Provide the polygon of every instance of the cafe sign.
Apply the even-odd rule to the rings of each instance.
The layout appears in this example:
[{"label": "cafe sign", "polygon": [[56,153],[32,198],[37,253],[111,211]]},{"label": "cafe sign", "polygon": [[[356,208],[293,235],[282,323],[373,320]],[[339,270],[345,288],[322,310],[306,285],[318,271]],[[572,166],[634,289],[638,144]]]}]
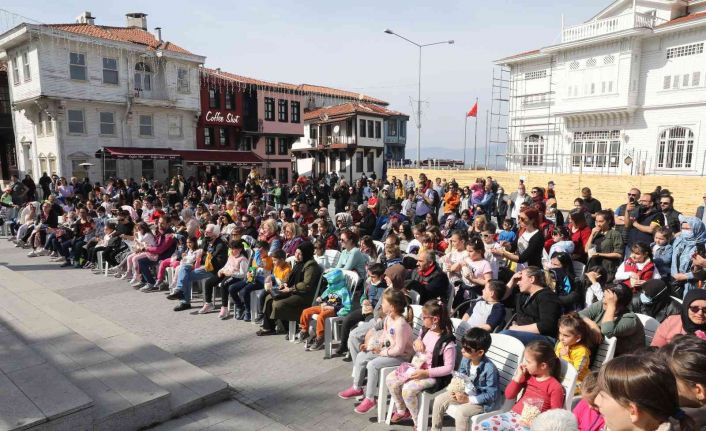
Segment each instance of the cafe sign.
[{"label": "cafe sign", "polygon": [[205,118],[206,122],[211,123],[222,125],[240,125],[240,115],[235,115],[231,113],[226,113],[225,115],[219,111],[214,111],[210,110],[206,112]]}]

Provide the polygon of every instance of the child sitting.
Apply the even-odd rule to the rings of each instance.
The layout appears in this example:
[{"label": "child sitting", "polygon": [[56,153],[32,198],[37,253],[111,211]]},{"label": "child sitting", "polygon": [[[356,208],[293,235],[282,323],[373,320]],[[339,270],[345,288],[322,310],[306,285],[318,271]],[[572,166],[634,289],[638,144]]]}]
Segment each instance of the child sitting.
[{"label": "child sitting", "polygon": [[286,253],[281,249],[272,252],[273,267],[271,276],[265,278],[264,285],[264,290],[257,292],[258,300],[258,313],[255,317],[255,323],[260,324],[262,323],[263,317],[262,312],[265,295],[265,292],[276,291],[283,281],[287,280],[292,269],[286,261]]},{"label": "child sitting", "polygon": [[378,304],[381,297],[384,291],[388,286],[383,277],[385,273],[385,265],[378,263],[367,266],[367,278],[364,284],[363,292],[360,299],[360,307],[354,309],[343,319],[341,331],[341,339],[339,348],[335,352],[335,356],[343,356],[347,351],[347,345],[350,332],[359,322],[372,319],[374,310]]},{"label": "child sitting", "polygon": [[[551,344],[542,340],[536,340],[527,344],[525,348],[522,362],[516,371],[511,381],[506,388],[505,393],[506,399],[513,399],[524,389],[523,395],[509,412],[492,416],[474,427],[474,431],[497,430],[528,431],[534,418],[542,412],[552,409],[564,408],[564,389],[559,381],[560,365],[559,359],[554,352]],[[530,398],[541,400],[541,407],[534,405],[532,401],[524,402]]]},{"label": "child sitting", "polygon": [[246,279],[237,282],[229,286],[229,294],[235,304],[235,319],[247,322],[251,322],[250,294],[254,291],[263,289],[265,278],[273,271],[273,259],[267,255],[270,246],[265,240],[260,240],[255,245],[253,249],[253,259]]},{"label": "child sitting", "polygon": [[517,238],[517,234],[513,230],[513,224],[512,219],[506,218],[503,222],[502,228],[498,233],[498,242],[502,243],[503,242],[514,243]]},{"label": "child sitting", "polygon": [[[406,308],[411,315],[411,310],[407,308],[407,299],[403,292],[389,288],[384,293],[382,299],[382,313],[386,315],[381,332],[371,328],[366,336],[366,342],[360,346],[360,352],[355,356],[353,368],[353,385],[347,389],[338,393],[339,398],[350,399],[365,395],[364,399],[355,409],[355,413],[364,414],[375,407],[375,394],[379,378],[379,373],[382,368],[397,366],[410,359],[413,353],[413,342],[412,329],[408,322],[403,315]],[[367,373],[367,383],[365,389],[361,388]],[[411,316],[407,317],[411,320]]]},{"label": "child sitting", "polygon": [[673,248],[671,242],[673,235],[672,231],[667,227],[659,227],[654,234],[654,241],[651,245],[654,265],[655,265],[662,279],[666,282],[669,277],[671,270]]},{"label": "child sitting", "polygon": [[482,298],[475,302],[471,302],[470,307],[462,317],[463,322],[458,325],[457,334],[461,336],[471,328],[476,327],[481,328],[491,333],[495,331],[497,327],[505,324],[506,307],[500,302],[506,292],[506,285],[498,280],[493,280],[485,285],[482,292]]},{"label": "child sitting", "polygon": [[578,425],[578,431],[602,431],[605,424],[605,421],[595,404],[596,397],[600,391],[597,384],[597,372],[591,372],[584,377],[581,389],[581,399],[572,410]]},{"label": "child sitting", "polygon": [[343,317],[347,315],[351,309],[351,297],[346,282],[346,277],[341,269],[336,268],[324,274],[323,276],[327,282],[327,288],[316,301],[317,305],[304,309],[300,316],[300,328],[299,341],[303,341],[309,337],[308,327],[310,320],[314,314],[319,314],[316,323],[316,337],[312,344],[307,343],[306,350],[310,351],[321,350],[324,346],[324,335],[325,321],[327,318],[336,316]]},{"label": "child sitting", "polygon": [[492,253],[492,249],[499,248],[502,246],[496,241],[496,232],[497,228],[494,223],[489,222],[485,224],[481,235],[485,248],[484,259],[490,263],[492,272],[492,279],[498,279],[499,268],[505,265],[505,262],[503,258]]},{"label": "child sitting", "polygon": [[555,253],[562,252],[566,253],[570,255],[574,253],[575,245],[571,238],[571,233],[568,227],[564,226],[555,228],[552,232],[552,237],[553,243],[549,249],[548,256],[553,256]]},{"label": "child sitting", "polygon": [[559,331],[558,341],[555,347],[555,353],[562,359],[568,362],[574,366],[578,372],[576,393],[580,393],[580,384],[589,372],[590,358],[590,350],[588,346],[590,339],[590,333],[587,325],[577,312],[572,312],[564,315],[560,318],[558,323]]},{"label": "child sitting", "polygon": [[646,243],[638,242],[632,245],[630,255],[618,268],[615,275],[615,281],[620,281],[625,285],[631,288],[634,293],[639,293],[641,289],[640,287],[644,282],[653,278],[662,278],[651,259],[652,255],[650,247]]},{"label": "child sitting", "polygon": [[415,357],[420,356],[424,359],[421,364],[403,371],[404,367],[399,367],[396,372],[389,373],[385,381],[391,393],[391,403],[394,403],[396,409],[391,418],[391,423],[397,423],[411,418],[416,426],[419,412],[418,399],[419,393],[427,389],[431,389],[435,392],[449,384],[455,366],[456,350],[455,338],[453,334],[453,327],[446,308],[440,299],[431,299],[425,303],[422,309],[422,318],[423,326],[418,339],[414,342],[413,347],[416,353]]},{"label": "child sitting", "polygon": [[463,358],[459,367],[459,373],[469,377],[463,392],[453,392],[447,391],[437,396],[434,401],[432,419],[432,431],[442,431],[443,415],[451,404],[457,405],[454,418],[456,431],[466,431],[471,417],[484,412],[492,411],[499,397],[498,391],[499,387],[499,373],[493,362],[486,357],[486,353],[491,345],[492,339],[489,332],[477,327],[466,332],[462,340],[462,351]]}]

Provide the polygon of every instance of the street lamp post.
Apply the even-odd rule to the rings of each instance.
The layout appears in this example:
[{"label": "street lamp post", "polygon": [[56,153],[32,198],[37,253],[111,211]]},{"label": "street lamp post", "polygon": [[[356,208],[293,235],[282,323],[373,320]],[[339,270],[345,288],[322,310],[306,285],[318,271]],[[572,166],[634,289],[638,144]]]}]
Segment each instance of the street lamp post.
[{"label": "street lamp post", "polygon": [[454,44],[454,40],[452,40],[423,44],[415,42],[401,35],[396,33],[390,29],[386,29],[384,32],[391,35],[394,35],[418,47],[419,51],[418,76],[417,124],[418,133],[417,152],[417,166],[421,167],[421,79],[422,57],[422,48],[424,47],[442,44]]}]

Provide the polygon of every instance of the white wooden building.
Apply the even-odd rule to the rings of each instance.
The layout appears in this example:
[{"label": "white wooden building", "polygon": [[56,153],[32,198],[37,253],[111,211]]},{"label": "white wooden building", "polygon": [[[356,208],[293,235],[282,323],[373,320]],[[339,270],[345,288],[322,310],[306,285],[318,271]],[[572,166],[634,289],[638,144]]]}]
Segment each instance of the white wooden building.
[{"label": "white wooden building", "polygon": [[515,55],[496,61],[507,73],[508,126],[507,167],[512,170],[539,170],[549,172],[645,173],[702,175],[706,164],[706,59],[706,0],[617,0],[583,24],[562,27],[560,43]]},{"label": "white wooden building", "polygon": [[[66,177],[87,175],[95,182],[111,176],[164,179],[179,167],[176,161],[153,159],[134,159],[114,160],[96,156],[96,152],[105,147],[195,149],[195,126],[200,110],[199,66],[204,63],[205,57],[194,54],[170,42],[162,40],[160,28],[153,34],[147,31],[146,13],[126,14],[126,27],[97,26],[89,11],[76,18],[76,23],[39,25],[24,23],[0,35],[0,60],[8,61],[8,73],[15,126],[18,164],[20,172],[32,174],[35,180],[44,172]],[[88,170],[79,165],[92,163]]]}]

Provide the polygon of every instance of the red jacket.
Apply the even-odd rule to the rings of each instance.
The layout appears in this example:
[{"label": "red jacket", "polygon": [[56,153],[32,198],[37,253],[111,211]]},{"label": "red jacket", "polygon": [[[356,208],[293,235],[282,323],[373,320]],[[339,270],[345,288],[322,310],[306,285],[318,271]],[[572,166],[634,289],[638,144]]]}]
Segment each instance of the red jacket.
[{"label": "red jacket", "polygon": [[[652,280],[654,273],[654,264],[651,260],[644,266],[642,270],[639,270],[636,263],[632,259],[628,258],[624,263],[624,272],[633,272],[638,274],[640,280],[645,281]],[[634,293],[639,291],[638,287],[633,287],[631,279],[623,280],[623,283],[632,289]]]}]

